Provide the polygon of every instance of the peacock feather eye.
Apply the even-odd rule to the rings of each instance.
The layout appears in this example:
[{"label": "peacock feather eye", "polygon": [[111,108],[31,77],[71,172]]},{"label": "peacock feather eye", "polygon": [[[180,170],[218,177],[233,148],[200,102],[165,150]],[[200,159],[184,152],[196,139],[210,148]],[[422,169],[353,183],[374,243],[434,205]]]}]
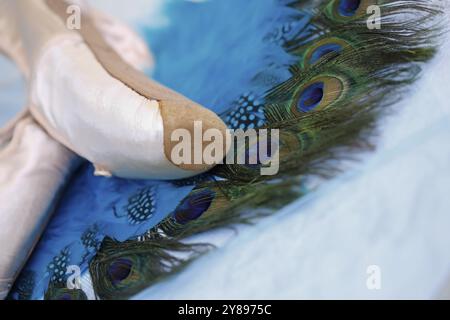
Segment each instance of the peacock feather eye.
[{"label": "peacock feather eye", "polygon": [[332,0],[328,6],[326,12],[329,18],[340,21],[345,20],[353,19],[354,18],[358,18],[366,14],[367,7],[371,5],[376,4],[380,1],[377,0]]},{"label": "peacock feather eye", "polygon": [[198,218],[205,212],[209,209],[216,195],[214,191],[207,189],[199,191],[194,191],[184,199],[182,201],[177,207],[173,213],[173,217],[177,223],[184,225]]},{"label": "peacock feather eye", "polygon": [[80,300],[88,300],[88,299],[86,295],[81,289],[75,289],[71,290],[64,288],[56,288],[51,291],[46,292],[45,300],[58,300],[62,301],[67,300],[65,301]]},{"label": "peacock feather eye", "polygon": [[304,67],[313,65],[320,61],[323,58],[329,56],[333,54],[335,55],[339,55],[347,48],[351,45],[345,40],[335,37],[330,37],[328,38],[324,38],[316,42],[306,49],[302,61]]},{"label": "peacock feather eye", "polygon": [[47,290],[44,295],[44,299],[47,300],[88,300],[88,299],[84,291],[80,289],[71,289],[65,288],[66,284],[60,284],[50,283],[50,284]]},{"label": "peacock feather eye", "polygon": [[327,55],[334,53],[334,54],[338,54],[342,51],[342,47],[338,44],[332,43],[328,43],[330,44],[325,44],[317,48],[311,54],[311,56],[309,62],[310,64],[314,64],[316,63],[322,58]]},{"label": "peacock feather eye", "polygon": [[323,99],[324,95],[324,82],[316,82],[311,84],[303,90],[300,94],[297,104],[297,108],[299,111],[306,112],[310,111],[317,107]]},{"label": "peacock feather eye", "polygon": [[361,4],[361,0],[340,0],[338,6],[338,12],[343,16],[351,16],[355,15],[357,11]]},{"label": "peacock feather eye", "polygon": [[113,285],[117,285],[121,283],[123,281],[128,278],[131,273],[133,265],[133,263],[131,259],[125,258],[117,258],[111,262],[107,270],[107,273],[110,280]]},{"label": "peacock feather eye", "polygon": [[68,293],[63,293],[59,298],[59,300],[72,300],[72,296]]},{"label": "peacock feather eye", "polygon": [[299,114],[312,111],[316,111],[324,109],[336,102],[343,95],[346,86],[342,80],[333,76],[320,76],[313,79],[298,90],[297,96],[291,109],[294,114]]}]

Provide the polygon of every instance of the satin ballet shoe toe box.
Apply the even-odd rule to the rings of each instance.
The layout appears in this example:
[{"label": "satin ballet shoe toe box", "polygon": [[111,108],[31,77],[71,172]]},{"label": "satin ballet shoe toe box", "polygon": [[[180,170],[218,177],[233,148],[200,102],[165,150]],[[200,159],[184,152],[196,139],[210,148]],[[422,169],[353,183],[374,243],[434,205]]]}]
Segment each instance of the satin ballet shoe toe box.
[{"label": "satin ballet shoe toe box", "polygon": [[[91,161],[95,164],[95,175],[108,177],[113,176],[117,177],[139,179],[156,179],[173,180],[191,177],[209,170],[221,161],[227,153],[227,141],[229,141],[229,133],[225,124],[215,113],[187,99],[165,100],[160,101],[148,100],[145,104],[145,108],[134,117],[134,122],[125,116],[117,121],[117,128],[127,123],[128,130],[121,129],[119,134],[108,134],[105,138],[101,150],[97,149],[93,154]],[[214,158],[204,156],[208,146],[211,150],[211,142],[216,144],[213,152]]]},{"label": "satin ballet shoe toe box", "polygon": [[[187,171],[200,173],[208,170],[223,159],[228,151],[227,146],[227,139],[229,134],[225,124],[215,113],[208,109],[188,100],[180,99],[181,100],[159,101],[164,129],[164,151],[166,156],[169,160],[180,168]],[[215,143],[213,154],[215,159],[208,159],[207,146],[211,143]],[[180,156],[184,160],[181,164],[179,159],[173,159]],[[184,152],[188,152],[188,155],[180,154]],[[187,149],[190,147],[190,155]]]}]

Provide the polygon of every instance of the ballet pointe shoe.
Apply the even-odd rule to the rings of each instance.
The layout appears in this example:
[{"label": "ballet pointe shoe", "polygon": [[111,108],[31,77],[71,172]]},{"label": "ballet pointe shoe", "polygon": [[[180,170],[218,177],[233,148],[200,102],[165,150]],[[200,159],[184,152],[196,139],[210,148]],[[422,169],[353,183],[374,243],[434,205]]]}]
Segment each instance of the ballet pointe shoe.
[{"label": "ballet pointe shoe", "polygon": [[[178,179],[192,176],[210,169],[214,164],[199,162],[178,163],[172,160],[172,152],[178,141],[173,141],[173,134],[181,129],[190,134],[189,139],[195,139],[195,123],[201,123],[203,131],[214,129],[221,133],[224,140],[228,134],[225,124],[216,114],[179,94],[148,78],[128,63],[112,49],[100,32],[89,12],[80,7],[81,21],[80,30],[69,30],[66,25],[68,17],[68,3],[57,0],[15,0],[11,14],[16,15],[30,69],[30,112],[52,137],[94,164],[99,175],[141,179]],[[222,154],[226,154],[226,148],[223,142]],[[197,145],[192,140],[190,146]]]},{"label": "ballet pointe shoe", "polygon": [[0,241],[3,245],[0,257],[0,299],[4,299],[39,238],[51,216],[53,207],[72,171],[78,166],[80,158],[63,146],[48,136],[29,114],[25,113],[11,122],[5,129],[0,132],[0,139],[3,143],[0,149],[0,224],[2,228],[0,235]]}]

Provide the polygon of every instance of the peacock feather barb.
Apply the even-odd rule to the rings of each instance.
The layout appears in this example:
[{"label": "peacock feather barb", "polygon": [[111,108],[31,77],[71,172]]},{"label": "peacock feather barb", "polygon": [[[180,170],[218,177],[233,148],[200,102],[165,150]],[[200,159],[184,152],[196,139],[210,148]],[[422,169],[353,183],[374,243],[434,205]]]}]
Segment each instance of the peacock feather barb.
[{"label": "peacock feather barb", "polygon": [[[181,270],[193,260],[211,249],[210,244],[190,244],[189,238],[200,233],[239,224],[249,224],[278,210],[306,193],[309,179],[314,177],[328,178],[340,172],[340,161],[354,158],[355,152],[372,148],[377,120],[392,111],[392,107],[420,75],[422,65],[433,57],[441,31],[437,18],[442,12],[433,0],[402,1],[374,0],[343,0],[311,1],[279,1],[284,8],[289,8],[289,14],[284,15],[279,28],[268,34],[261,35],[262,39],[275,45],[290,58],[281,63],[277,74],[272,75],[262,70],[254,74],[254,88],[259,89],[263,78],[269,86],[263,93],[251,90],[239,96],[221,115],[230,128],[253,129],[280,129],[278,149],[270,152],[279,152],[279,173],[274,176],[260,176],[260,163],[253,165],[225,164],[215,167],[210,173],[199,178],[175,182],[174,185],[194,185],[192,190],[165,218],[141,235],[122,242],[106,236],[88,266],[96,295],[102,299],[128,298],[145,288]],[[151,189],[141,189],[129,202],[125,208],[130,221],[140,222],[149,218],[155,205]],[[245,149],[234,151],[249,154],[261,147],[259,139],[254,145],[247,145]],[[45,294],[47,299],[59,294],[68,295],[56,287]],[[277,65],[280,61],[269,61],[269,65]],[[376,12],[380,14],[375,20],[371,20]],[[278,77],[284,72],[288,77]]]},{"label": "peacock feather barb", "polygon": [[46,300],[88,300],[87,296],[86,295],[83,290],[79,289],[69,289],[64,285],[60,284],[56,285],[52,283],[53,284],[50,284],[44,296],[45,301]]},{"label": "peacock feather barb", "polygon": [[175,272],[187,264],[189,260],[176,257],[170,254],[169,251],[180,253],[189,253],[189,257],[192,259],[207,250],[208,245],[202,244],[195,244],[185,245],[180,242],[169,239],[161,238],[145,241],[129,240],[122,243],[108,237],[103,240],[102,246],[90,265],[90,272],[93,279],[93,287],[98,296],[102,299],[108,299],[127,298],[139,291],[146,288],[149,283],[153,283],[159,280],[170,272]]}]

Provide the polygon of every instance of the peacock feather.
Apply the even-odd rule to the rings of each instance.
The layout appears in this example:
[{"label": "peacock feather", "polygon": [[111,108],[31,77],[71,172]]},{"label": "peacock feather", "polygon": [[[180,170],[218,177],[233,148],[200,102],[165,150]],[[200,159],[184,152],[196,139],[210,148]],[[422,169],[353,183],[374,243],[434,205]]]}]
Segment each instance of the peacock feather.
[{"label": "peacock feather", "polygon": [[150,241],[129,240],[124,242],[119,242],[107,237],[103,241],[102,246],[97,254],[90,264],[90,273],[92,277],[94,290],[101,299],[111,299],[128,297],[146,287],[148,283],[153,283],[160,279],[170,271],[178,270],[188,263],[188,259],[182,259],[170,254],[168,251],[175,251],[179,253],[187,253],[189,258],[192,259],[207,249],[207,245],[202,244],[194,245],[185,245],[179,242],[163,238],[154,238]]},{"label": "peacock feather", "polygon": [[[265,68],[253,68],[247,88],[228,101],[220,114],[229,127],[235,129],[279,129],[279,142],[275,147],[263,145],[267,139],[257,139],[234,151],[236,155],[255,159],[252,164],[221,164],[210,172],[195,178],[172,182],[176,188],[190,188],[174,208],[165,212],[151,227],[122,241],[115,239],[106,233],[100,244],[93,234],[85,233],[82,239],[84,246],[98,249],[88,264],[95,294],[102,299],[126,298],[180,270],[194,259],[210,250],[212,246],[206,243],[189,243],[189,238],[200,233],[238,224],[249,224],[276,211],[309,191],[309,182],[313,177],[328,178],[340,172],[339,160],[352,159],[354,152],[371,148],[377,120],[392,110],[391,106],[398,101],[420,74],[422,64],[433,57],[440,31],[436,18],[441,10],[430,0],[403,1],[399,0],[332,0],[272,1],[253,3],[255,10],[265,7],[276,7],[280,13],[272,11],[271,29],[258,35],[264,46],[277,54],[262,54]],[[137,190],[123,207],[112,206],[111,210],[117,218],[126,217],[129,224],[138,225],[153,220],[159,209],[154,187],[144,187]],[[271,154],[278,152],[280,170],[276,176],[261,176],[259,172],[263,162],[256,155],[261,147],[268,148]],[[68,292],[57,285],[65,279],[56,277],[61,270],[49,269],[54,277],[45,295],[48,299],[60,296],[84,298],[80,292]],[[367,25],[372,14],[371,8],[379,9],[378,28]],[[236,23],[253,23],[250,19],[236,17]],[[214,3],[196,4],[210,9]],[[61,263],[62,256],[57,256],[52,263]],[[216,0],[217,7],[225,1]]]},{"label": "peacock feather", "polygon": [[53,284],[50,284],[44,296],[45,300],[88,300],[87,296],[86,295],[83,290],[79,289],[69,289],[62,284],[56,284],[56,285],[52,283]]}]

